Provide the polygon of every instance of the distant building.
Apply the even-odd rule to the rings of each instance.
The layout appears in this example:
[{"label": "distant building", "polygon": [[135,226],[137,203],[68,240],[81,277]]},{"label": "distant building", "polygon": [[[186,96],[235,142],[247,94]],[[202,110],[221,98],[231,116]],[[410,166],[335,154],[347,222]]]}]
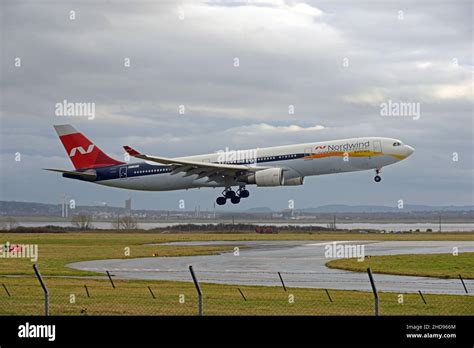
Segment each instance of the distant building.
[{"label": "distant building", "polygon": [[282,215],[283,219],[293,219],[294,217],[294,209],[285,209],[282,211]]},{"label": "distant building", "polygon": [[126,200],[125,201],[125,211],[127,215],[130,215],[132,210],[132,199],[130,198]]}]

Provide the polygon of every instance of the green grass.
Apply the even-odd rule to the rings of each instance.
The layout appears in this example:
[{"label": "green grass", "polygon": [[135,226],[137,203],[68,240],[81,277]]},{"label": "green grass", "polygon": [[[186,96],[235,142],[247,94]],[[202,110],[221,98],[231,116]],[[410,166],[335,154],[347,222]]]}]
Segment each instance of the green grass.
[{"label": "green grass", "polygon": [[474,252],[459,253],[456,257],[452,254],[413,254],[366,257],[361,263],[355,259],[341,259],[329,261],[326,265],[328,267],[360,272],[365,272],[369,266],[374,273],[433,277],[442,278],[458,278],[460,273],[464,279],[474,279]]},{"label": "green grass", "polygon": [[[116,289],[112,288],[108,280],[86,279],[48,278],[44,279],[50,291],[50,315],[197,315],[197,296],[193,283],[162,281],[115,280]],[[235,285],[201,284],[204,295],[204,315],[374,315],[374,304],[372,294],[368,292],[329,290],[333,302],[330,302],[324,290],[316,289],[288,288],[286,292],[281,287],[239,286],[248,301],[243,299]],[[403,303],[399,303],[399,294],[391,293],[380,293],[380,315],[472,315],[474,311],[474,297],[468,296],[440,295],[425,294],[426,305],[418,294],[403,294]],[[9,298],[4,290],[0,287],[0,315],[43,315],[43,294],[36,278],[0,278],[0,283],[5,284],[11,295]],[[156,299],[152,298],[147,286],[152,288]],[[84,284],[88,287],[90,298],[86,294]],[[288,301],[291,294],[294,298],[294,304]],[[180,298],[184,294],[184,303],[180,303]],[[72,295],[75,301],[71,303]]]},{"label": "green grass", "polygon": [[[99,233],[31,234],[8,234],[0,234],[0,241],[1,245],[8,241],[12,244],[38,244],[38,259],[37,263],[43,275],[69,276],[96,275],[96,273],[70,269],[66,267],[68,263],[101,259],[116,259],[161,256],[161,257],[198,255],[211,254],[233,249],[229,246],[184,246],[162,245],[146,245],[146,244],[167,242],[176,239],[170,236],[158,237],[152,234],[103,234]],[[32,275],[32,262],[28,259],[21,259],[5,258],[0,260],[0,275],[14,274],[19,275]],[[130,250],[130,256],[125,255],[125,250]]]},{"label": "green grass", "polygon": [[[0,233],[0,243],[39,244],[39,268],[50,290],[50,313],[59,315],[195,315],[197,311],[197,301],[196,292],[192,283],[167,281],[115,280],[116,289],[112,288],[107,279],[79,278],[70,277],[97,275],[90,272],[69,269],[64,265],[74,262],[99,259],[126,258],[123,248],[130,247],[131,257],[176,256],[211,254],[233,249],[234,246],[195,246],[149,245],[144,244],[178,241],[236,241],[235,247],[239,245],[239,241],[258,240],[474,240],[473,233],[427,233],[398,235],[380,234],[328,233],[256,234],[212,234],[95,233],[60,233],[34,234]],[[317,289],[289,289],[286,293],[281,287],[239,286],[248,300],[242,298],[235,285],[203,284],[205,314],[222,315],[373,315],[373,300],[370,292],[330,290],[333,303],[329,301],[325,292]],[[6,291],[0,286],[0,315],[19,315],[23,314],[42,315],[43,295],[37,279],[33,277],[31,260],[0,258],[0,284],[5,284],[12,297],[7,296]],[[472,315],[474,311],[474,297],[425,294],[426,305],[417,294],[405,294],[403,304],[398,303],[399,294],[381,293],[380,307],[381,315]],[[153,289],[157,299],[151,297],[148,286]],[[289,294],[294,295],[294,303],[287,302]],[[84,285],[88,286],[91,297],[86,296]],[[180,294],[185,295],[185,303],[179,303]],[[71,295],[75,296],[75,303],[70,303]]]},{"label": "green grass", "polygon": [[[100,232],[86,233],[0,233],[0,245],[8,241],[12,244],[38,244],[39,259],[37,263],[43,275],[75,276],[80,275],[92,275],[96,273],[70,269],[65,267],[68,263],[101,259],[118,259],[125,258],[125,248],[130,248],[130,258],[161,256],[165,257],[174,256],[188,256],[218,253],[224,251],[230,251],[235,246],[187,246],[165,245],[145,245],[147,244],[177,241],[236,241],[236,247],[239,241],[264,240],[460,240],[474,240],[474,233],[427,233],[395,235],[391,234],[322,233],[305,233],[271,234],[241,233],[237,234],[207,233],[164,234],[158,233],[104,233]],[[23,259],[0,259],[0,275],[12,274],[31,275],[32,269],[32,261]]]}]

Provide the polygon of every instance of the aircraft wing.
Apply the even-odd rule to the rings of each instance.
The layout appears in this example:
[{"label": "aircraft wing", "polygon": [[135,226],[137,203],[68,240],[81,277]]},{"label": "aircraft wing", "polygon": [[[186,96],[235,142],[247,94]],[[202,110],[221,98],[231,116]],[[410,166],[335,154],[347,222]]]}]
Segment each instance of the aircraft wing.
[{"label": "aircraft wing", "polygon": [[236,178],[260,170],[268,168],[266,167],[256,167],[244,165],[211,163],[207,162],[200,162],[170,158],[144,155],[128,146],[124,146],[125,151],[131,156],[145,160],[173,166],[173,172],[170,174],[176,174],[180,172],[186,172],[185,176],[198,175],[197,179],[205,177],[208,177],[208,182],[213,181],[220,182],[218,181],[223,181],[226,176],[229,177]]}]

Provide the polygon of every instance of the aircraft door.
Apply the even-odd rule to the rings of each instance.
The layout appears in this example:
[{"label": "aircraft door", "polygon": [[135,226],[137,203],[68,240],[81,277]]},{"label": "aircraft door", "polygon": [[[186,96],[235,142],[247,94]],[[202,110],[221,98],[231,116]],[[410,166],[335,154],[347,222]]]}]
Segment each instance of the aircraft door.
[{"label": "aircraft door", "polygon": [[120,167],[119,170],[119,178],[122,179],[126,179],[127,177],[127,168],[125,165],[124,167]]},{"label": "aircraft door", "polygon": [[381,141],[379,140],[374,140],[373,143],[373,151],[376,153],[381,153],[382,151]]}]

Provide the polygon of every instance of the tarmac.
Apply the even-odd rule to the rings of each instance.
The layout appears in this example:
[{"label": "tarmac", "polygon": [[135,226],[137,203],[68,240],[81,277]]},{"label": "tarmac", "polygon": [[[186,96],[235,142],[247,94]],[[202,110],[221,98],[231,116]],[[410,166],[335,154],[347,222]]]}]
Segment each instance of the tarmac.
[{"label": "tarmac", "polygon": [[[335,258],[328,257],[329,244],[332,250],[340,251],[342,247],[346,246],[359,251],[358,257],[363,247],[364,257],[379,255],[446,253],[452,253],[455,247],[460,252],[474,252],[474,242],[468,241],[457,242],[453,241],[337,241],[336,247],[329,241],[253,241],[237,242],[220,241],[216,242],[187,242],[167,243],[177,245],[228,245],[239,249],[214,255],[179,257],[159,257],[88,261],[70,264],[67,266],[75,269],[102,272],[109,271],[115,278],[130,279],[157,280],[192,281],[188,265],[192,265],[199,282],[244,285],[255,285],[310,288],[371,291],[368,274],[364,272],[354,272],[328,268],[324,264]],[[418,292],[427,293],[467,295],[460,279],[444,279],[427,277],[374,274],[373,277],[378,291],[402,293],[413,293]],[[474,291],[474,280],[463,279],[470,296]],[[239,248],[243,246],[250,248]]]}]

